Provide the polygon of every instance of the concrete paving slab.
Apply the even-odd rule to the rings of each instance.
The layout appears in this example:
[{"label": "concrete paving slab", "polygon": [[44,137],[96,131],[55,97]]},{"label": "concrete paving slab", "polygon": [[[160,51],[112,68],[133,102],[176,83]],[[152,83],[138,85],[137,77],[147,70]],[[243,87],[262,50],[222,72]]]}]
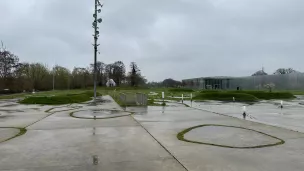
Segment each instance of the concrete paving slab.
[{"label": "concrete paving slab", "polygon": [[133,120],[130,116],[126,116],[122,117],[107,119],[96,119],[98,120],[90,119],[83,119],[75,118],[70,116],[70,112],[61,112],[52,115],[34,124],[27,128],[29,130],[35,130],[56,129],[67,129],[78,128],[99,127],[123,127],[134,126],[138,126],[138,123]]},{"label": "concrete paving slab", "polygon": [[[285,107],[282,111],[277,105],[273,105],[273,101],[269,101],[268,104],[266,100],[264,103],[259,103],[251,105],[247,105],[247,113],[248,115],[246,119],[251,121],[258,122],[281,127],[289,129],[296,131],[304,132],[304,112],[303,114],[304,109],[303,105],[298,104],[297,100],[293,101],[285,102],[283,103],[287,103]],[[220,104],[219,102],[213,103],[215,102],[193,102],[193,107],[196,108],[231,116],[239,118],[242,118],[243,109],[241,108],[246,104],[236,103],[224,103]],[[189,104],[191,102],[185,102]]]},{"label": "concrete paving slab", "polygon": [[17,133],[18,135],[20,131],[19,129],[11,128],[0,128],[0,142],[4,141],[17,135]]},{"label": "concrete paving slab", "polygon": [[23,136],[22,136],[0,145],[0,163],[1,169],[17,169],[29,167],[43,167],[62,166],[85,165],[92,164],[92,156],[96,155],[101,163],[122,162],[137,162],[142,161],[143,163],[157,160],[173,159],[155,140],[140,127],[123,127],[101,128],[92,128],[49,130],[30,130]]},{"label": "concrete paving slab", "polygon": [[175,171],[186,171],[185,169],[180,167],[180,164],[173,159],[165,159],[161,160],[142,161],[122,162],[107,163],[103,162],[97,165],[85,165],[67,166],[63,166],[41,167],[32,167],[27,169],[7,170],[2,170],[5,171],[57,171],[123,171]]},{"label": "concrete paving slab", "polygon": [[[157,115],[157,112],[153,111],[148,111],[147,114],[141,115],[134,115],[134,118],[138,120],[150,133],[155,138],[189,170],[193,171],[210,170],[214,171],[229,170],[248,170],[252,171],[263,170],[283,171],[288,170],[293,170],[300,171],[304,166],[304,161],[301,156],[304,154],[304,141],[303,134],[285,129],[248,121],[245,121],[241,119],[228,117],[202,111],[188,110],[185,116],[179,111],[171,112],[163,112],[167,115]],[[177,140],[176,135],[184,129],[203,124],[218,124],[234,126],[239,126],[263,132],[283,139],[287,142],[282,145],[257,149],[234,149],[198,144],[184,142]],[[227,141],[234,141],[233,138],[237,137],[239,133],[237,130],[230,133],[230,137]],[[177,122],[171,122],[168,120],[176,120],[177,117],[183,117]],[[249,133],[241,133],[247,138],[252,135]],[[203,132],[208,134],[208,131]]]},{"label": "concrete paving slab", "polygon": [[7,114],[0,116],[0,127],[25,127],[45,117],[50,114],[44,113],[16,113],[12,114]]}]

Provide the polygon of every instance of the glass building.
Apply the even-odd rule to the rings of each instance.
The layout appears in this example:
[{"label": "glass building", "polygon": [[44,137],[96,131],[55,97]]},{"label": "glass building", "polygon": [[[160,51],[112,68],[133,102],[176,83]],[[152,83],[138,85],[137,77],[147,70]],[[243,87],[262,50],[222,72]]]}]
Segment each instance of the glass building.
[{"label": "glass building", "polygon": [[262,75],[258,76],[238,77],[206,77],[187,79],[182,80],[184,86],[189,88],[202,89],[232,89],[230,90],[245,89],[250,90],[259,89],[264,87],[264,85],[272,83],[275,85],[275,89],[284,90],[304,90],[304,73],[290,73],[292,74],[276,75]]}]

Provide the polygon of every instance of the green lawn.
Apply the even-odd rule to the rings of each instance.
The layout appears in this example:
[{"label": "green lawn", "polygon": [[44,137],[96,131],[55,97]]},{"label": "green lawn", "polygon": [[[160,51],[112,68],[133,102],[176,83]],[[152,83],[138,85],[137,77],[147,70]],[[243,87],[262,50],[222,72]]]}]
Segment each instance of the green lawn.
[{"label": "green lawn", "polygon": [[[227,91],[205,90],[201,91],[184,88],[145,88],[123,87],[116,87],[112,88],[98,87],[97,90],[99,94],[106,95],[116,96],[120,93],[143,93],[148,94],[149,101],[150,105],[159,105],[155,101],[162,98],[162,92],[165,92],[165,100],[174,100],[178,101],[182,99],[172,97],[181,97],[183,93],[185,99],[190,98],[190,94],[193,94],[194,99],[199,100],[210,100],[231,101],[234,96],[237,101],[255,101],[265,99],[291,99],[295,97],[292,95],[304,95],[304,91],[276,91],[272,93],[265,91]],[[48,91],[42,92],[38,92],[34,94],[30,93],[23,93],[10,95],[6,95],[0,96],[0,99],[5,99],[22,98],[27,97],[20,103],[33,104],[56,104],[79,103],[85,101],[91,100],[93,87],[89,89],[64,90]],[[91,95],[89,96],[85,93],[89,90],[91,91]]]},{"label": "green lawn", "polygon": [[[51,95],[43,95],[39,94],[39,96],[33,96],[27,97],[20,101],[21,104],[36,104],[55,105],[70,104],[75,103],[79,103],[83,102],[90,101],[94,95],[93,92],[94,91],[85,91],[87,92],[78,93],[60,94],[49,96]],[[100,95],[100,93],[97,94]]]}]

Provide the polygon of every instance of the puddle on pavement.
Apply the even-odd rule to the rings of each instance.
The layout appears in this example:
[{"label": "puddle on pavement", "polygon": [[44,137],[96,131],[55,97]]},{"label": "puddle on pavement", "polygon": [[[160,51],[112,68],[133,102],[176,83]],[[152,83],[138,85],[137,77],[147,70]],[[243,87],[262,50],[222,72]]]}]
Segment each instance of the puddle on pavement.
[{"label": "puddle on pavement", "polygon": [[0,119],[6,119],[16,117],[14,115],[0,114]]},{"label": "puddle on pavement", "polygon": [[102,119],[114,117],[117,117],[130,115],[130,113],[122,111],[116,110],[88,110],[86,111],[77,111],[73,113],[74,118],[75,117],[91,119]]},{"label": "puddle on pavement", "polygon": [[25,111],[19,110],[12,110],[4,109],[0,109],[0,112],[7,113],[20,113]]}]

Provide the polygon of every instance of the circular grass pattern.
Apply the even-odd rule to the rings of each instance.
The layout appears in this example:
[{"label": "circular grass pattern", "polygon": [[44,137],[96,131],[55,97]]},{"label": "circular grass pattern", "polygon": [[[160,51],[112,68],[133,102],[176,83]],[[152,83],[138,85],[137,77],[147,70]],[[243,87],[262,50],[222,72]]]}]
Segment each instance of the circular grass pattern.
[{"label": "circular grass pattern", "polygon": [[[285,141],[279,138],[262,132],[247,128],[235,126],[222,125],[210,124],[206,124],[204,125],[200,125],[188,128],[177,134],[177,138],[182,141],[199,144],[209,145],[214,146],[227,148],[246,149],[261,148],[274,146],[279,145],[281,145],[285,143]],[[279,142],[267,144],[261,145],[249,146],[245,146],[239,147],[241,146],[233,146],[221,144],[212,143],[208,142],[203,142],[191,140],[185,138],[185,134],[186,134],[193,130],[197,128],[205,127],[209,127],[208,126],[218,127],[222,127],[235,128],[250,131],[267,136],[276,140]]]},{"label": "circular grass pattern", "polygon": [[[80,119],[108,119],[122,117],[129,116],[133,113],[117,110],[109,110],[102,109],[100,110],[80,110],[71,112],[70,115],[72,117]],[[80,112],[91,112],[96,113],[95,118],[93,114],[91,115],[87,114],[83,114],[83,117],[76,114]],[[113,113],[127,113],[125,114],[115,114]],[[97,115],[104,114],[104,116],[99,116]],[[113,116],[110,115],[113,114]]]},{"label": "circular grass pattern", "polygon": [[17,137],[22,135],[26,133],[28,131],[24,128],[10,127],[0,127],[0,129],[15,129],[19,130],[19,133],[14,135],[11,137],[1,140],[0,139],[0,143],[2,143],[10,140]]}]

